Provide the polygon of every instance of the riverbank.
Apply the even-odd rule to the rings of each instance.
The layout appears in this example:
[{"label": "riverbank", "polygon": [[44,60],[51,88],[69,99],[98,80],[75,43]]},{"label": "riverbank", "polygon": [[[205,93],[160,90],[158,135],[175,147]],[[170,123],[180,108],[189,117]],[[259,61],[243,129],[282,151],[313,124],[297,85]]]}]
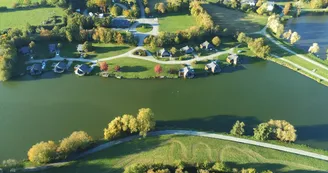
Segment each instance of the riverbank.
[{"label": "riverbank", "polygon": [[[272,171],[286,172],[296,170],[327,170],[328,166],[325,161],[265,148],[265,146],[271,146],[262,142],[258,142],[222,135],[201,132],[177,130],[159,131],[149,133],[149,137],[143,139],[139,139],[135,137],[130,137],[108,143],[90,150],[83,154],[84,158],[77,161],[57,164],[59,165],[52,164],[51,168],[42,172],[56,172],[59,168],[63,173],[75,170],[75,172],[97,172],[101,171],[95,165],[102,164],[101,170],[104,167],[114,172],[118,169],[122,169],[127,165],[134,163],[151,163],[158,162],[166,164],[172,163],[176,160],[181,160],[187,163],[201,163],[205,161],[211,162],[214,161],[222,161],[240,168],[256,164],[255,168],[259,170],[271,168]],[[286,148],[285,152],[292,152],[295,150]],[[262,143],[263,147],[253,146]],[[245,144],[240,143],[238,143],[245,140]],[[279,150],[279,145],[274,148]],[[30,171],[39,169],[28,169]],[[107,158],[108,154],[112,157]],[[87,152],[89,156],[85,156]],[[219,149],[219,152],[214,152]],[[231,140],[236,142],[229,142]],[[98,151],[95,153],[92,151]]]}]

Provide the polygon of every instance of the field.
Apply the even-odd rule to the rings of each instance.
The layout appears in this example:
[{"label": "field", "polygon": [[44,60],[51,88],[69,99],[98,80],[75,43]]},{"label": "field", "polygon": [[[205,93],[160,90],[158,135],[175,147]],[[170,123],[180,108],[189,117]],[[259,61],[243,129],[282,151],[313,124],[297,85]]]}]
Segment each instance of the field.
[{"label": "field", "polygon": [[126,143],[115,146],[111,148],[94,154],[86,158],[72,163],[68,166],[59,168],[52,168],[38,173],[53,173],[57,172],[66,173],[84,173],[123,172],[123,168],[134,163],[157,163],[172,164],[176,160],[181,160],[188,163],[201,163],[205,161],[211,162],[220,161],[226,162],[231,167],[242,168],[255,167],[259,172],[270,169],[274,172],[296,172],[300,173],[311,172],[322,172],[328,169],[328,164],[324,161],[282,152],[270,149],[220,140],[199,137],[185,136],[178,136],[167,135],[159,137],[148,137],[145,139],[139,139]]},{"label": "field", "polygon": [[[94,59],[105,58],[118,55],[125,53],[130,50],[134,47],[126,44],[119,45],[117,44],[110,44],[112,43],[107,44],[101,43],[93,43],[93,49],[91,52],[87,53],[88,55],[87,59]],[[75,58],[79,58],[80,56],[80,54],[76,51],[78,43],[63,43],[63,44],[60,55],[63,57]]]},{"label": "field", "polygon": [[[0,2],[0,6],[6,6],[7,8],[11,8],[14,3],[23,3],[23,0],[1,0]],[[32,4],[34,2],[40,2],[40,0],[31,0]]]},{"label": "field", "polygon": [[229,9],[210,4],[203,4],[204,9],[211,15],[213,20],[214,20],[214,23],[219,25],[222,29],[227,28],[229,33],[234,34],[238,31],[241,32],[250,33],[254,32],[259,31],[265,26],[267,21],[267,17],[266,16],[262,16],[255,14],[249,14],[234,10]]},{"label": "field", "polygon": [[[109,67],[109,72],[123,77],[126,78],[142,78],[140,79],[147,78],[152,78],[158,76],[166,76],[171,78],[178,77],[178,73],[172,74],[169,73],[170,68],[177,70],[181,68],[181,65],[161,65],[162,69],[162,73],[158,75],[154,72],[154,68],[156,64],[156,63],[148,61],[131,58],[119,58],[121,59],[116,59],[108,61]],[[121,68],[121,72],[114,72],[114,67],[118,64]]]},{"label": "field", "polygon": [[153,28],[152,25],[148,24],[141,24],[137,26],[136,30],[139,32],[146,33],[152,31]]},{"label": "field", "polygon": [[0,30],[8,28],[24,28],[26,24],[26,23],[30,23],[32,25],[41,25],[41,23],[54,15],[58,16],[62,16],[65,12],[60,8],[50,7],[48,8],[39,8],[33,9],[19,10],[15,10],[4,12],[0,12]]},{"label": "field", "polygon": [[196,25],[196,21],[192,16],[188,14],[178,13],[169,13],[169,14],[159,17],[159,21],[160,27],[159,26],[160,31],[173,32],[184,30]]}]

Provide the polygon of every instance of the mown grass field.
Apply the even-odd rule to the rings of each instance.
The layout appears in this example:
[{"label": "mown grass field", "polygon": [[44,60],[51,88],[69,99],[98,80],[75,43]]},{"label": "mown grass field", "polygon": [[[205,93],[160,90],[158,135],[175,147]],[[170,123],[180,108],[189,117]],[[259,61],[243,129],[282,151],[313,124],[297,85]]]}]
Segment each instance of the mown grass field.
[{"label": "mown grass field", "polygon": [[[142,79],[149,78],[153,78],[157,76],[166,76],[172,78],[176,78],[178,77],[178,73],[170,74],[169,71],[171,68],[177,70],[181,69],[181,65],[165,65],[161,64],[162,69],[162,73],[158,74],[157,75],[154,71],[154,67],[158,64],[153,62],[138,59],[130,58],[121,58],[117,59],[111,60],[107,62],[109,65],[109,72],[116,75],[121,76],[124,78],[138,78]],[[115,73],[114,68],[118,64],[121,68],[120,72],[116,72]]]},{"label": "mown grass field", "polygon": [[160,31],[171,32],[175,32],[187,29],[193,26],[196,26],[196,21],[191,15],[183,13],[169,13],[166,15],[160,16],[159,18],[159,22],[160,26],[159,29]]},{"label": "mown grass field", "polygon": [[[23,0],[1,0],[0,2],[0,6],[6,6],[7,8],[11,8],[12,7],[14,3],[20,3],[21,4],[25,1]],[[40,0],[31,0],[32,4],[34,2],[40,2]]]},{"label": "mown grass field", "polygon": [[35,9],[17,10],[3,12],[0,12],[0,30],[8,28],[24,28],[26,25],[28,23],[32,25],[41,25],[41,23],[54,15],[57,16],[62,16],[64,13],[63,9],[59,8],[51,7],[47,8],[37,8]]},{"label": "mown grass field", "polygon": [[229,9],[215,5],[211,4],[202,4],[203,8],[211,15],[214,22],[222,28],[222,29],[227,28],[229,33],[234,34],[238,31],[241,32],[250,33],[254,32],[259,31],[265,26],[267,22],[267,18],[266,16],[262,16],[255,14],[244,13],[236,10]]},{"label": "mown grass field", "polygon": [[127,143],[121,144],[89,156],[86,158],[72,163],[68,166],[41,171],[38,173],[53,173],[57,172],[66,173],[84,173],[123,172],[123,168],[134,163],[157,163],[172,164],[176,160],[181,160],[188,163],[200,163],[206,161],[210,162],[221,161],[226,162],[229,166],[241,169],[251,167],[256,168],[259,172],[270,169],[274,172],[291,172],[295,173],[316,172],[323,172],[323,170],[328,170],[328,164],[324,161],[264,148],[243,144],[221,140],[207,138],[188,136],[180,136],[167,135],[159,137],[148,137],[144,139],[138,139]]},{"label": "mown grass field", "polygon": [[[87,53],[88,55],[87,59],[93,59],[106,58],[118,55],[125,53],[130,50],[134,48],[133,46],[125,44],[121,44],[123,45],[108,43],[110,44],[98,43],[93,43],[93,50]],[[80,53],[77,52],[77,47],[78,43],[71,43],[65,42],[67,43],[62,43],[62,47],[60,54],[63,57],[74,58],[78,58],[80,57]]]}]

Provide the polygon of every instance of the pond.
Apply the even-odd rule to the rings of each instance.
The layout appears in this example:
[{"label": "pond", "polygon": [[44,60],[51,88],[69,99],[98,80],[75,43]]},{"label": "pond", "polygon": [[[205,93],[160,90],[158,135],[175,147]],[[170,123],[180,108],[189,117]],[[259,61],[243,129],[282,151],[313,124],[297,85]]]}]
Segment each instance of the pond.
[{"label": "pond", "polygon": [[325,59],[327,58],[326,51],[328,47],[328,41],[327,43],[328,35],[328,14],[318,13],[307,13],[297,18],[293,18],[288,21],[286,25],[285,29],[290,29],[297,32],[301,35],[301,39],[295,44],[297,46],[305,51],[308,51],[309,47],[315,42],[319,44],[320,48],[320,52],[318,54],[321,59]]},{"label": "pond", "polygon": [[0,160],[11,158],[19,159],[26,158],[26,153],[31,146],[39,141],[58,140],[77,130],[84,130],[95,138],[102,138],[103,130],[114,117],[125,114],[136,114],[138,109],[144,107],[150,107],[155,113],[159,128],[191,128],[219,132],[229,132],[233,123],[237,120],[245,121],[249,134],[254,126],[270,119],[285,119],[295,125],[298,132],[298,143],[307,144],[316,147],[328,149],[328,136],[323,133],[328,131],[328,109],[327,105],[328,91],[327,87],[299,74],[279,65],[270,62],[260,61],[246,64],[238,71],[222,73],[214,76],[189,80],[178,79],[174,80],[128,80],[108,79],[97,77],[78,77],[72,74],[67,74],[52,77],[52,73],[48,73],[37,79],[28,76],[8,82],[0,84],[0,135],[1,139],[0,146]]}]

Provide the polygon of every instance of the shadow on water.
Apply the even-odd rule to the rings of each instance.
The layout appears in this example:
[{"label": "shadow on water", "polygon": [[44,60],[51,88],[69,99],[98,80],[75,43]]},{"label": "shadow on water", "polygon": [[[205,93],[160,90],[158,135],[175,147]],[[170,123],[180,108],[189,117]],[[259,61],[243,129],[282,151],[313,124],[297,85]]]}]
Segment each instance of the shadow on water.
[{"label": "shadow on water", "polygon": [[27,73],[22,76],[17,76],[12,78],[11,80],[14,81],[33,81],[37,80],[52,79],[59,78],[63,76],[64,75],[72,74],[74,72],[68,71],[67,71],[61,74],[57,74],[52,71],[46,71],[48,72],[44,72],[40,75],[35,76],[31,76],[31,75]]},{"label": "shadow on water", "polygon": [[297,133],[302,135],[298,135],[298,139],[301,140],[309,140],[324,141],[328,141],[328,135],[324,135],[321,133],[319,132],[324,132],[328,131],[328,124],[321,124],[321,125],[303,126],[296,126]]}]

